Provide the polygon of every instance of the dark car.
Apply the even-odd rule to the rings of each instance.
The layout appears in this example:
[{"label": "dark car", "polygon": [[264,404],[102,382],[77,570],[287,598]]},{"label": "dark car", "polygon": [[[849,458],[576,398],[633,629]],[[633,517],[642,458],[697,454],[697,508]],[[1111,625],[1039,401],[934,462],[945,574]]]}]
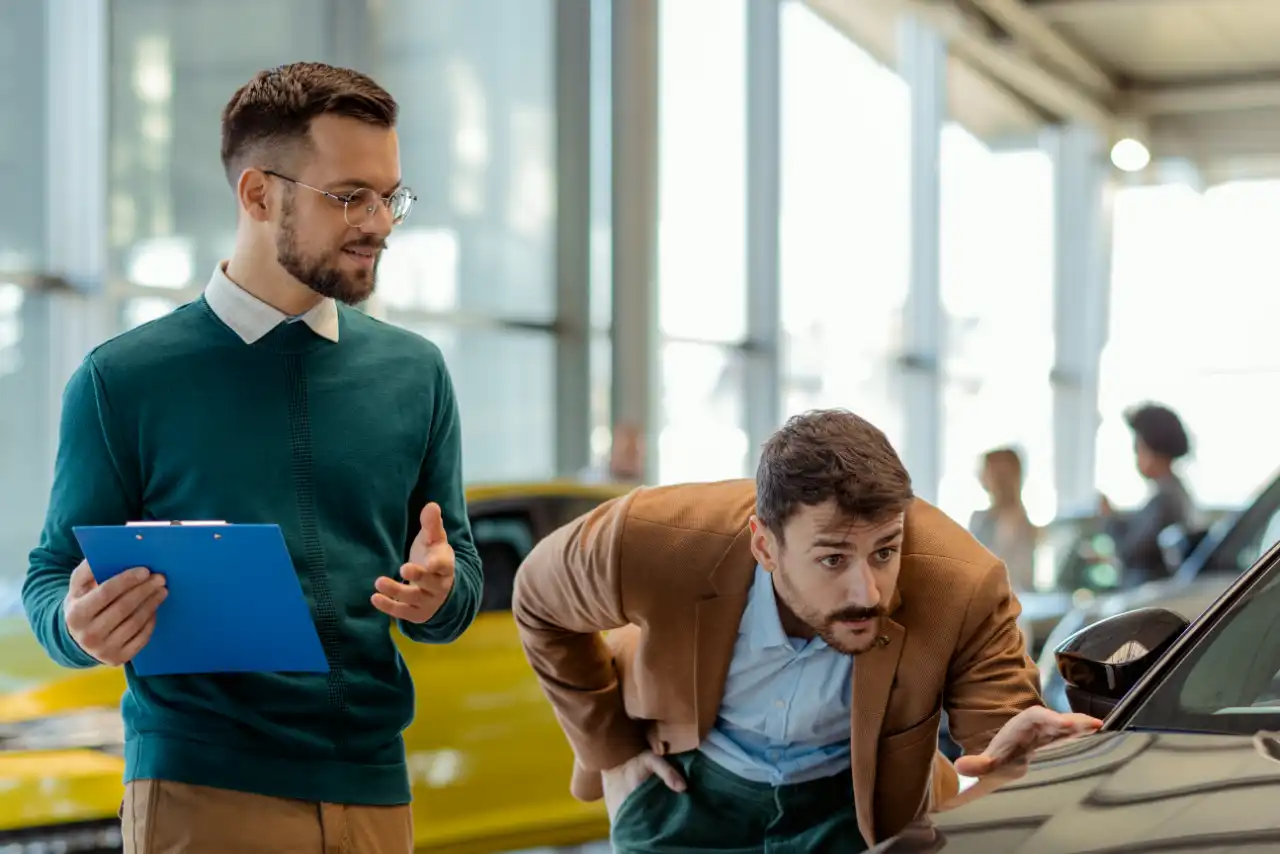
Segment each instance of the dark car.
[{"label": "dark car", "polygon": [[1061,711],[1067,708],[1065,686],[1056,666],[1054,650],[1071,635],[1100,620],[1140,608],[1157,607],[1172,611],[1189,620],[1194,619],[1226,590],[1280,538],[1280,477],[1273,477],[1252,499],[1243,511],[1221,518],[1186,555],[1179,555],[1175,545],[1169,558],[1180,568],[1169,578],[1145,583],[1135,588],[1089,596],[1064,614],[1058,624],[1043,641],[1042,649],[1032,654],[1038,658],[1044,697],[1048,705]]},{"label": "dark car", "polygon": [[1080,631],[1055,651],[1073,709],[1106,718],[1098,734],[1062,742],[1038,752],[1027,766],[980,780],[936,812],[871,850],[888,854],[968,854],[1082,854],[1086,852],[1195,852],[1221,854],[1280,850],[1280,633],[1280,547],[1273,548],[1192,623],[1166,608],[1147,608],[1109,618]]}]

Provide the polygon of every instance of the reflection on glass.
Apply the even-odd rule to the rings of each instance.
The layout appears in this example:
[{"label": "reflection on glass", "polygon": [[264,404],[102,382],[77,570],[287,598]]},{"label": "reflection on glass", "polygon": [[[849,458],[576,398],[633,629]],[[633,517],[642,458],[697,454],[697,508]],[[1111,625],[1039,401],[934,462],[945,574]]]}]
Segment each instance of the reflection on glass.
[{"label": "reflection on glass", "polygon": [[782,6],[782,90],[781,302],[784,337],[785,416],[815,407],[844,406],[873,421],[901,448],[903,430],[896,359],[901,350],[902,311],[909,275],[908,188],[908,95],[906,83],[801,3]]}]

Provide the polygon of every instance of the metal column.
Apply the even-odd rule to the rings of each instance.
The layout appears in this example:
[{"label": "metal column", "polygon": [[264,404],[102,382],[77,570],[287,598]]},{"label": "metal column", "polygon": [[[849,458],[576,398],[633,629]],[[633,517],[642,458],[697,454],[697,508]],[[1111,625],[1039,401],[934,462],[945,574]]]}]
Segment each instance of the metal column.
[{"label": "metal column", "polygon": [[109,22],[107,0],[45,0],[46,105],[48,134],[46,184],[49,203],[46,236],[48,274],[61,277],[84,291],[99,291],[104,285],[107,261],[107,153],[108,135],[107,104],[109,80],[108,50]]},{"label": "metal column", "polygon": [[555,141],[557,201],[555,271],[557,314],[555,398],[556,414],[556,468],[558,475],[571,478],[590,464],[591,401],[590,335],[591,142],[591,0],[559,0],[554,5],[555,24],[554,49],[556,134]]},{"label": "metal column", "polygon": [[1101,354],[1107,340],[1110,288],[1111,220],[1111,191],[1105,141],[1093,130],[1073,125],[1046,133],[1046,147],[1054,158],[1055,250],[1054,286],[1055,360],[1053,371],[1054,464],[1057,513],[1096,507],[1095,479],[1097,433],[1100,422],[1098,399]]},{"label": "metal column", "polygon": [[940,163],[941,131],[946,118],[947,52],[941,36],[924,22],[905,14],[899,26],[899,71],[910,90],[910,278],[903,323],[904,445],[900,450],[913,480],[917,495],[935,502],[942,471],[942,383],[943,325],[940,284]]},{"label": "metal column", "polygon": [[657,477],[661,419],[659,389],[657,286],[659,0],[616,0],[612,10],[612,218],[613,240],[612,267],[612,422],[636,424],[646,439],[645,476],[650,482]]},{"label": "metal column", "polygon": [[746,11],[746,272],[748,331],[745,423],[750,447],[749,468],[754,471],[761,446],[777,428],[783,415],[781,395],[782,377],[780,279],[781,114],[781,3],[786,0],[748,0]]},{"label": "metal column", "polygon": [[46,270],[39,272],[72,285],[70,289],[51,288],[30,296],[37,305],[27,322],[38,328],[40,319],[49,324],[44,340],[48,357],[46,376],[49,390],[50,443],[55,445],[62,387],[88,350],[116,331],[102,294],[107,284],[108,188],[107,149],[108,143],[109,13],[107,0],[46,0],[45,25],[47,153],[45,179],[48,203],[46,227]]}]

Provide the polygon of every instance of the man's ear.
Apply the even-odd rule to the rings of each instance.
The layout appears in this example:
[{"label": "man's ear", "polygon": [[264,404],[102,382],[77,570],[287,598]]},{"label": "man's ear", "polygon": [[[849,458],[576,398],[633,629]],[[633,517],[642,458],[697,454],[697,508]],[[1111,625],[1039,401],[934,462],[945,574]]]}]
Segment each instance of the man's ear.
[{"label": "man's ear", "polygon": [[760,566],[768,572],[773,572],[778,564],[778,552],[780,547],[773,532],[754,515],[751,515],[749,523],[751,533],[750,542],[752,552]]},{"label": "man's ear", "polygon": [[259,222],[266,222],[270,217],[269,194],[269,187],[268,176],[259,169],[245,169],[241,174],[236,187],[238,200],[240,207],[250,219]]}]

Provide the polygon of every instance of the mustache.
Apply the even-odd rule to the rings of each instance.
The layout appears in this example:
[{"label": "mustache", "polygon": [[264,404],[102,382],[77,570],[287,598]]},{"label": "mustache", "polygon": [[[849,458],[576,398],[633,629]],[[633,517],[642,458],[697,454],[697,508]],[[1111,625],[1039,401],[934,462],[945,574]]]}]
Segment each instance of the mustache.
[{"label": "mustache", "polygon": [[387,241],[373,238],[348,243],[344,245],[343,249],[361,249],[384,250],[387,248]]},{"label": "mustache", "polygon": [[885,611],[880,607],[848,607],[832,613],[828,618],[828,622],[859,621],[882,617]]}]

